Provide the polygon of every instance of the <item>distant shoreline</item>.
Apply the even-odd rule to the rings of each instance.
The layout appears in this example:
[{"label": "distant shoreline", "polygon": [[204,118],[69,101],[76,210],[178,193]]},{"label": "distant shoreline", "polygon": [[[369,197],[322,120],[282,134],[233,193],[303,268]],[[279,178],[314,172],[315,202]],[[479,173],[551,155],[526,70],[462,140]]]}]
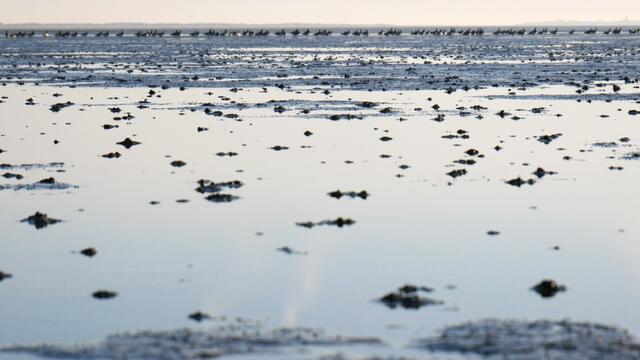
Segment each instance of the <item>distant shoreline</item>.
[{"label": "distant shoreline", "polygon": [[585,28],[598,27],[603,28],[612,27],[633,28],[640,27],[640,20],[621,22],[563,22],[533,23],[506,25],[421,25],[372,24],[334,24],[308,23],[288,23],[276,24],[272,23],[262,24],[226,23],[110,23],[21,23],[10,24],[0,23],[0,30],[95,30],[99,29],[110,30],[133,30],[156,29],[241,29],[287,29],[304,28],[317,29],[321,28],[334,29],[377,29],[396,28],[400,29],[423,28],[477,28],[494,29],[542,27],[556,28]]}]

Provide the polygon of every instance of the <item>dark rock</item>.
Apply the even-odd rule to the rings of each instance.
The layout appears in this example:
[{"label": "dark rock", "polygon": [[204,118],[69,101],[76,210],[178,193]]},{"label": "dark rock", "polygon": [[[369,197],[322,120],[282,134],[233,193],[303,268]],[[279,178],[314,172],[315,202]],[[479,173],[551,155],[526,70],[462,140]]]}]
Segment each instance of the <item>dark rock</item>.
[{"label": "dark rock", "polygon": [[446,139],[469,139],[470,137],[469,135],[463,134],[463,135],[447,134],[449,135],[445,135],[441,136],[441,138]]},{"label": "dark rock", "polygon": [[397,292],[392,292],[380,298],[379,301],[391,309],[395,309],[399,307],[406,309],[416,310],[425,306],[440,305],[444,304],[443,302],[418,295],[416,291],[399,291]]},{"label": "dark rock", "polygon": [[236,156],[239,154],[235,152],[219,152],[215,154],[218,156],[221,157],[227,156],[230,157]]},{"label": "dark rock", "polygon": [[116,297],[117,293],[113,291],[105,290],[100,290],[95,292],[91,295],[96,299],[103,300],[112,299]]},{"label": "dark rock", "polygon": [[70,106],[75,105],[69,101],[65,103],[58,103],[51,105],[50,110],[50,111],[54,112],[58,112],[63,109]]},{"label": "dark rock", "polygon": [[227,194],[214,193],[206,197],[206,201],[207,200],[214,203],[227,203],[240,199],[238,196]]},{"label": "dark rock", "polygon": [[398,291],[404,293],[415,293],[418,291],[418,287],[414,285],[410,285],[408,284],[399,288]]},{"label": "dark rock", "polygon": [[217,183],[210,180],[205,180],[203,179],[198,181],[198,185],[199,185],[196,189],[196,191],[202,194],[209,193],[215,193],[220,192],[226,189],[236,189],[241,187],[244,185],[241,181],[237,180],[225,182],[221,182]]},{"label": "dark rock", "polygon": [[106,154],[102,155],[103,158],[113,159],[114,158],[118,158],[122,155],[118,152],[113,152]]},{"label": "dark rock", "polygon": [[46,178],[39,181],[38,183],[43,184],[55,184],[56,181],[55,180],[53,177],[48,177],[50,178]]},{"label": "dark rock", "polygon": [[119,121],[122,120],[131,120],[135,118],[132,114],[128,113],[126,115],[122,116],[118,116],[113,118],[113,120]]},{"label": "dark rock", "polygon": [[544,298],[550,298],[555,296],[558,292],[562,292],[566,291],[566,287],[562,285],[558,285],[555,281],[551,280],[544,280],[530,289],[534,291]]},{"label": "dark rock", "polygon": [[356,198],[358,197],[365,200],[371,195],[366,191],[364,190],[359,192],[353,191],[343,192],[339,190],[337,190],[332,192],[328,193],[329,196],[334,198],[339,199],[345,196],[352,198]]},{"label": "dark rock", "polygon": [[377,106],[377,104],[372,102],[366,101],[358,104],[359,107],[368,108],[373,108]]},{"label": "dark rock", "polygon": [[98,254],[96,249],[91,247],[92,248],[86,248],[80,251],[80,255],[81,254],[87,257],[93,257]]},{"label": "dark rock", "polygon": [[170,165],[174,167],[182,167],[186,165],[186,162],[179,160],[175,160],[171,162]]},{"label": "dark rock", "polygon": [[355,115],[351,114],[332,114],[334,115],[330,115],[329,118],[331,121],[348,120],[358,119],[362,119],[362,117],[360,116]]},{"label": "dark rock", "polygon": [[6,172],[8,173],[4,173],[2,176],[7,179],[14,178],[18,180],[19,180],[23,179],[23,175],[10,173]]},{"label": "dark rock", "polygon": [[13,277],[12,274],[7,273],[2,271],[0,271],[0,282],[5,281],[3,280],[9,279]]},{"label": "dark rock", "polygon": [[49,218],[47,214],[36,212],[35,214],[28,217],[20,221],[27,223],[36,227],[36,229],[41,229],[54,224],[61,222],[62,221],[57,219]]},{"label": "dark rock", "polygon": [[121,145],[127,149],[129,149],[134,146],[141,144],[141,143],[130,139],[130,138],[127,137],[127,138],[120,142],[119,142],[115,144]]},{"label": "dark rock", "polygon": [[535,180],[531,179],[527,180],[524,180],[520,177],[506,181],[506,183],[513,186],[520,187],[526,184],[532,185],[535,184]]},{"label": "dark rock", "polygon": [[556,134],[544,135],[538,137],[538,141],[547,145],[553,141],[554,140],[558,138],[563,135],[560,133]]},{"label": "dark rock", "polygon": [[453,170],[446,174],[449,176],[453,178],[456,178],[467,174],[467,170],[465,169],[455,169],[457,170]]},{"label": "dark rock", "polygon": [[431,120],[438,122],[443,122],[445,119],[445,115],[443,114],[439,114],[434,118]]},{"label": "dark rock", "polygon": [[547,175],[552,175],[556,174],[555,172],[551,171],[547,171],[542,168],[539,167],[533,174],[539,178],[542,178]]},{"label": "dark rock", "polygon": [[476,162],[476,160],[470,159],[461,159],[459,160],[454,160],[453,163],[455,163],[465,165],[474,165]]},{"label": "dark rock", "polygon": [[197,322],[201,322],[206,320],[210,320],[211,318],[212,317],[208,314],[199,311],[191,314],[187,317],[190,319]]},{"label": "dark rock", "polygon": [[282,252],[288,255],[307,255],[307,252],[303,252],[295,250],[289,247],[285,246],[285,247],[278,248],[277,251]]}]

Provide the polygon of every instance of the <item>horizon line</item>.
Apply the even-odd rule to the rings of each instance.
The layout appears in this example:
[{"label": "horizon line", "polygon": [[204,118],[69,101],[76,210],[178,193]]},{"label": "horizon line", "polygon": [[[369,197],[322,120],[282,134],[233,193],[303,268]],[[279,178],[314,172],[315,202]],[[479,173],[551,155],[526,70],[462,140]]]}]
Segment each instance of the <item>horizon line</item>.
[{"label": "horizon line", "polygon": [[236,22],[195,22],[191,23],[185,22],[31,22],[9,23],[0,22],[0,27],[18,27],[35,26],[39,27],[52,26],[77,26],[81,27],[96,26],[141,26],[145,27],[150,26],[205,26],[252,27],[352,27],[400,27],[404,28],[409,27],[513,27],[536,26],[634,26],[640,25],[640,20],[608,21],[587,21],[558,20],[554,21],[544,21],[513,24],[404,24],[404,25],[389,23],[328,23],[320,22],[316,23],[296,22],[279,23],[275,22],[254,23]]}]

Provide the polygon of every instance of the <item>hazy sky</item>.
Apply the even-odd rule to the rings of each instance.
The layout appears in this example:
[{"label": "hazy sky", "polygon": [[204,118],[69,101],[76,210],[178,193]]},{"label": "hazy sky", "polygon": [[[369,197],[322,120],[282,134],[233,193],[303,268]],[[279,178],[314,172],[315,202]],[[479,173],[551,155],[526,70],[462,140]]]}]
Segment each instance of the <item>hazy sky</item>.
[{"label": "hazy sky", "polygon": [[164,22],[193,23],[203,22],[218,23],[324,23],[429,25],[454,24],[502,25],[541,21],[623,21],[628,15],[632,20],[640,17],[640,0],[411,0],[195,0],[0,0],[0,22],[7,23],[41,22],[47,23]]}]

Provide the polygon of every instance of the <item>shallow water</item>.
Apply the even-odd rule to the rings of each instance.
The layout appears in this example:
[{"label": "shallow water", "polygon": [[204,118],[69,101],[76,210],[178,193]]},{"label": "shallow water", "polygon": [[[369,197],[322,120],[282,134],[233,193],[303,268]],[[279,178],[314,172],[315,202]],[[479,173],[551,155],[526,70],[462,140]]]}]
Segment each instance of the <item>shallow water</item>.
[{"label": "shallow water", "polygon": [[[77,187],[61,189],[0,189],[0,270],[14,275],[0,283],[0,345],[41,343],[68,344],[97,341],[110,334],[138,330],[212,327],[212,322],[195,323],[186,317],[193,312],[258,320],[270,327],[315,327],[336,334],[379,337],[398,353],[415,351],[402,348],[418,337],[432,336],[445,325],[483,318],[575,320],[617,325],[640,336],[638,242],[640,230],[634,197],[640,173],[640,161],[623,159],[625,155],[639,151],[637,133],[640,117],[627,113],[640,107],[637,85],[610,78],[623,89],[615,96],[608,82],[577,95],[574,87],[547,84],[525,89],[491,87],[449,94],[426,85],[420,90],[368,91],[357,86],[328,87],[296,80],[291,91],[244,78],[234,90],[226,83],[206,82],[180,92],[177,83],[149,98],[147,86],[114,87],[109,81],[89,87],[8,84],[0,89],[0,139],[0,162],[14,165],[62,162],[62,166],[21,166],[0,170],[25,176],[22,180],[0,178],[2,185],[31,184],[48,177]],[[435,288],[428,296],[445,303],[416,310],[390,309],[374,300],[407,283]],[[241,180],[243,187],[222,191],[240,198],[228,203],[212,203],[195,190],[201,178],[221,182]],[[529,288],[548,277],[569,288],[550,299],[542,299]],[[63,221],[40,230],[20,221],[38,211]],[[356,220],[352,226],[303,228],[295,223],[333,220],[340,217]],[[331,198],[327,192],[367,190],[369,198]],[[10,46],[3,39],[4,53],[29,54],[19,39]],[[116,299],[100,301],[90,295],[100,289],[117,291]],[[204,114],[204,108],[240,115],[237,119]],[[515,187],[504,183],[519,176],[537,183]],[[356,114],[363,119],[331,121],[331,114]],[[467,131],[470,139],[444,139],[461,128]],[[128,137],[142,144],[126,149],[116,143]],[[98,255],[88,259],[76,251],[95,246]],[[539,179],[532,173],[539,167],[558,173]],[[102,45],[110,58],[118,40],[109,39]],[[547,146],[535,137],[562,133]],[[24,76],[21,70],[4,68],[0,76]],[[75,104],[52,113],[50,105],[68,101]],[[468,174],[454,179],[446,173],[465,168]],[[472,166],[451,163],[462,158],[478,161]],[[51,51],[74,43],[54,40]],[[122,157],[108,160],[100,155],[118,151]],[[301,252],[288,255],[276,250],[282,246]],[[130,120],[111,120],[129,112],[136,117]],[[468,149],[477,149],[484,157],[465,155]],[[35,39],[28,46],[37,49],[45,39]],[[187,162],[182,168],[169,165],[175,159]],[[92,38],[84,51],[90,52],[97,46]],[[372,108],[357,106],[366,100],[377,104]],[[628,38],[623,47],[630,49],[637,40]],[[204,43],[188,40],[188,46],[205,47]],[[220,152],[236,152],[237,156],[216,156]],[[501,109],[512,114],[504,118],[496,115]],[[253,72],[241,63],[233,63],[245,72]],[[601,96],[591,103],[575,100]],[[119,125],[111,130],[102,129],[103,124]],[[615,147],[593,145],[616,141]],[[431,120],[444,113],[443,123]],[[626,64],[638,63],[637,53]],[[37,81],[56,83],[50,76]],[[146,109],[136,107],[147,98]],[[527,71],[539,71],[530,63]],[[24,105],[30,97],[36,105]],[[390,106],[391,114],[379,113]],[[487,109],[471,110],[477,104]],[[289,147],[276,152],[274,146]]]}]

